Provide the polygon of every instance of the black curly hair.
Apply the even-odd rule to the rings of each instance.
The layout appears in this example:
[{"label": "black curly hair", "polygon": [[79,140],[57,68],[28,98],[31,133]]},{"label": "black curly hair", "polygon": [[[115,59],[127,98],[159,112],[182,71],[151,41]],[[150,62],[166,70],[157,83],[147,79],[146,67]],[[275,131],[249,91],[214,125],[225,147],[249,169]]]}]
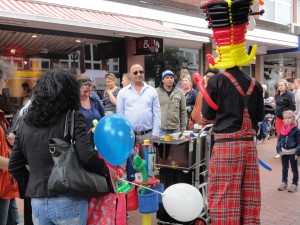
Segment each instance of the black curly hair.
[{"label": "black curly hair", "polygon": [[52,71],[48,71],[41,75],[33,89],[33,93],[32,102],[24,119],[27,124],[32,125],[36,127],[47,127],[51,125],[56,123],[69,109],[73,109],[78,110],[80,105],[80,99],[79,82],[76,80],[74,72],[67,70],[56,70]]}]

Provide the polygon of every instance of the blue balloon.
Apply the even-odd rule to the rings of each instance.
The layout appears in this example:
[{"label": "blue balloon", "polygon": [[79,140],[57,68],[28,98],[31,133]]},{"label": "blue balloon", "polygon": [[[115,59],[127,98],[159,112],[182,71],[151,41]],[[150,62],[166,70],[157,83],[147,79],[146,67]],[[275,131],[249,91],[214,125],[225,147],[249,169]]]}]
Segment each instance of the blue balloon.
[{"label": "blue balloon", "polygon": [[135,139],[134,131],[131,125],[127,119],[123,116],[118,114],[112,114],[106,116],[102,118],[95,128],[94,137],[95,144],[100,154],[106,161],[115,166],[119,166],[125,162],[129,156],[133,148]]}]

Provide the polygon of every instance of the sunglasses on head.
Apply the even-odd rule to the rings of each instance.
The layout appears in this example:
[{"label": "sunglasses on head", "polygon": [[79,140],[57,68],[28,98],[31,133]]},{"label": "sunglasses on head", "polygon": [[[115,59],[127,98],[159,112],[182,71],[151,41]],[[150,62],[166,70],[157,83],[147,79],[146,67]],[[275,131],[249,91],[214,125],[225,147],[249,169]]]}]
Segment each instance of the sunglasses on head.
[{"label": "sunglasses on head", "polygon": [[134,71],[133,74],[136,75],[139,73],[142,74],[144,74],[144,71],[142,70],[138,70],[140,71]]},{"label": "sunglasses on head", "polygon": [[85,83],[92,83],[92,80],[89,78],[82,78],[84,79],[80,79],[79,81],[84,84]]},{"label": "sunglasses on head", "polygon": [[105,78],[111,77],[111,78],[115,79],[116,77],[112,74],[108,74],[110,73],[106,74],[105,73]]}]

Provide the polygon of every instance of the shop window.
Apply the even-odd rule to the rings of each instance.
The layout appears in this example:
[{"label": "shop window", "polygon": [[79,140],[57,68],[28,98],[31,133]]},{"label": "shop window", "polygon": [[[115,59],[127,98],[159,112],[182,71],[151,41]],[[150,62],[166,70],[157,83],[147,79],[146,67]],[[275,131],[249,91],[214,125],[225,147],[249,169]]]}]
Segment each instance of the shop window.
[{"label": "shop window", "polygon": [[100,68],[100,63],[94,63],[94,69],[96,70],[100,70],[101,66]]},{"label": "shop window", "polygon": [[30,69],[35,70],[49,70],[50,68],[50,59],[34,58],[29,59],[30,63],[29,62]]},{"label": "shop window", "polygon": [[99,61],[100,60],[99,47],[98,49],[97,45],[92,45],[93,47],[93,60],[95,61]]},{"label": "shop window", "polygon": [[41,62],[41,68],[42,70],[46,70],[50,69],[50,60],[44,61],[43,59]]},{"label": "shop window", "polygon": [[119,66],[117,65],[113,65],[113,70],[114,72],[118,72],[119,70]]},{"label": "shop window", "polygon": [[85,60],[91,60],[91,50],[90,45],[86,45],[84,46],[85,56]]},{"label": "shop window", "polygon": [[85,63],[85,69],[92,69],[91,64],[92,63]]}]

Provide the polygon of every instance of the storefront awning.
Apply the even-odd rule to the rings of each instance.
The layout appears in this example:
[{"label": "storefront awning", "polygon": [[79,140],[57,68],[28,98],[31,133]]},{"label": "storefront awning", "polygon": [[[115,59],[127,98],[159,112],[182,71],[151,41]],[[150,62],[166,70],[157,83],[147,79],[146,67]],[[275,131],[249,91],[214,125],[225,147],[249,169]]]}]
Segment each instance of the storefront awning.
[{"label": "storefront awning", "polygon": [[159,21],[138,18],[95,11],[79,8],[72,8],[68,6],[58,5],[43,2],[19,0],[0,0],[0,23],[5,23],[5,19],[9,25],[11,22],[20,23],[20,25],[31,27],[36,27],[37,23],[49,24],[53,30],[53,25],[56,25],[56,29],[64,28],[67,26],[71,26],[74,31],[74,26],[81,28],[90,28],[100,30],[104,32],[104,35],[133,36],[150,36],[168,38],[176,40],[199,42],[200,43],[209,43],[209,37],[195,35],[187,33],[174,29],[165,26]]}]

